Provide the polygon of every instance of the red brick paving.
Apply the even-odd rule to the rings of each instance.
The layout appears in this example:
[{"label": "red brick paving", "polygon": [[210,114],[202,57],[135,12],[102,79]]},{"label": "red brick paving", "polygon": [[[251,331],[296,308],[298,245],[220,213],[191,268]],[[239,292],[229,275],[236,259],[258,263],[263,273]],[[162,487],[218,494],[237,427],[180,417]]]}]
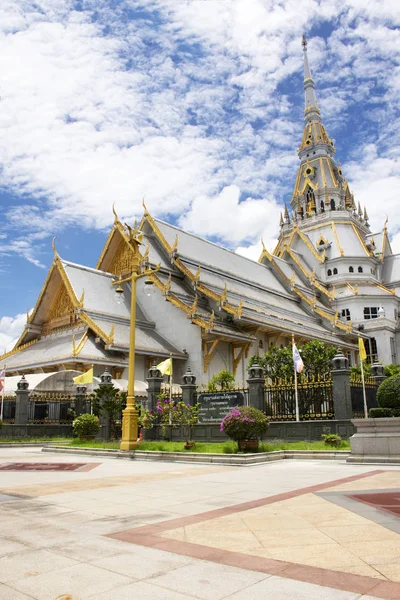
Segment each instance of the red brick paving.
[{"label": "red brick paving", "polygon": [[102,463],[34,463],[31,462],[27,463],[7,463],[0,466],[0,471],[81,471],[89,471]]},{"label": "red brick paving", "polygon": [[[266,505],[333,487],[339,485],[369,477],[386,472],[382,470],[375,470],[368,473],[349,477],[277,495],[185,517],[174,519],[153,525],[148,525],[111,534],[107,534],[106,537],[191,557],[254,571],[266,573],[305,582],[361,594],[366,594],[387,600],[400,599],[400,583],[381,580],[375,578],[315,567],[255,556],[244,553],[223,550],[209,546],[163,538],[161,534],[167,531]],[[393,498],[389,497],[386,501],[393,502]],[[397,491],[396,497],[400,496]]]}]

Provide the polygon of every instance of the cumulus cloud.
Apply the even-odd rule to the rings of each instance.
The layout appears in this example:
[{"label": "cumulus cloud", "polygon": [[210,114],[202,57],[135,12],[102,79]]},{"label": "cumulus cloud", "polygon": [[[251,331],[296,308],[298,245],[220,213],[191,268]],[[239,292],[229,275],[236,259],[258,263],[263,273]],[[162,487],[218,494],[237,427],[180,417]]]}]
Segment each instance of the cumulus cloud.
[{"label": "cumulus cloud", "polygon": [[[140,216],[143,195],[152,214],[171,219],[201,235],[212,237],[251,256],[256,255],[261,235],[269,247],[276,239],[280,205],[293,189],[297,160],[295,149],[302,133],[301,90],[293,87],[293,76],[302,73],[302,54],[299,42],[302,33],[327,22],[335,27],[325,38],[317,35],[309,40],[309,52],[324,118],[331,134],[345,133],[353,107],[365,108],[365,120],[348,143],[353,145],[352,159],[343,165],[359,201],[367,204],[373,225],[378,226],[382,204],[395,224],[398,214],[393,188],[399,174],[393,145],[400,137],[394,106],[400,89],[400,79],[396,62],[399,58],[398,9],[396,0],[330,0],[322,3],[318,0],[244,0],[203,2],[167,0],[123,0],[116,5],[109,0],[87,0],[78,11],[73,0],[25,0],[23,6],[5,1],[0,9],[0,155],[2,187],[22,199],[7,210],[4,228],[10,235],[1,240],[0,253],[17,253],[36,266],[41,266],[40,251],[46,237],[69,225],[102,230],[112,222],[111,204],[115,202],[122,219]],[[374,156],[369,153],[372,135],[377,140]]]},{"label": "cumulus cloud", "polygon": [[[6,351],[10,351],[13,347],[21,334],[26,324],[27,318],[26,314],[19,314],[14,317],[10,317],[6,316],[0,318],[0,355]],[[0,365],[0,370],[3,366],[5,365]]]}]

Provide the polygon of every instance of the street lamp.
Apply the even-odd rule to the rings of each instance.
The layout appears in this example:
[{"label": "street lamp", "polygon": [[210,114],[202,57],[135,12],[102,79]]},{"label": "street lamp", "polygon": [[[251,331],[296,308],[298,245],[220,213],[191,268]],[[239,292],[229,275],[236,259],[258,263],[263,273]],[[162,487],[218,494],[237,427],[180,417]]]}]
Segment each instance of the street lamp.
[{"label": "street lamp", "polygon": [[135,335],[136,313],[136,284],[138,279],[146,276],[145,286],[146,294],[149,295],[146,290],[153,288],[152,282],[149,276],[159,271],[160,265],[153,269],[142,269],[143,260],[139,250],[144,234],[138,230],[135,223],[134,229],[127,225],[129,233],[129,243],[133,252],[132,265],[132,273],[128,277],[114,281],[112,279],[112,284],[117,286],[115,293],[115,300],[119,304],[123,301],[124,297],[123,283],[131,282],[130,337],[128,367],[128,386],[127,403],[122,415],[122,440],[120,445],[120,449],[129,451],[135,449],[138,444],[137,440],[138,436],[138,412],[135,406],[134,388],[135,374]]}]

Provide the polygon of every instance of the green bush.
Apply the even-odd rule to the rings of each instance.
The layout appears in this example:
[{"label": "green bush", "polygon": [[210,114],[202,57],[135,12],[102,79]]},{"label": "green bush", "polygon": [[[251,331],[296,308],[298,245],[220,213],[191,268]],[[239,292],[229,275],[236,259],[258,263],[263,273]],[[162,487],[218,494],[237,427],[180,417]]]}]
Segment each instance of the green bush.
[{"label": "green bush", "polygon": [[371,408],[369,411],[369,418],[383,418],[392,417],[393,415],[393,410],[389,408]]},{"label": "green bush", "polygon": [[90,414],[83,414],[76,418],[73,422],[73,429],[74,435],[79,436],[77,437],[95,436],[98,432],[100,428],[100,422],[97,416]]},{"label": "green bush", "polygon": [[400,376],[392,376],[382,382],[378,388],[377,393],[377,397],[378,403],[381,408],[400,408]]},{"label": "green bush", "polygon": [[258,439],[261,435],[267,431],[269,423],[268,417],[262,411],[250,406],[239,406],[232,409],[224,418],[221,423],[220,430],[224,432],[232,439],[236,441],[247,440],[253,440]]},{"label": "green bush", "polygon": [[336,434],[323,434],[321,437],[324,441],[327,446],[334,446],[339,447],[342,443],[342,439],[340,435]]}]

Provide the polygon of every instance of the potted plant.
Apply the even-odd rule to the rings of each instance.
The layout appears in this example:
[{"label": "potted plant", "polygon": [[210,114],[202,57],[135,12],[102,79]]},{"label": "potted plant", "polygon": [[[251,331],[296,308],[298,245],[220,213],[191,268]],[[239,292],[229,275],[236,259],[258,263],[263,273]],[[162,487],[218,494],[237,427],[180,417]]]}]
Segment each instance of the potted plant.
[{"label": "potted plant", "polygon": [[259,439],[267,430],[269,423],[269,419],[262,411],[250,406],[236,406],[224,418],[221,423],[220,430],[233,440],[238,442],[239,451],[258,451]]},{"label": "potted plant", "polygon": [[82,440],[89,440],[94,439],[99,431],[100,427],[100,422],[97,416],[90,414],[83,414],[73,420],[73,429],[74,435],[78,436]]}]

